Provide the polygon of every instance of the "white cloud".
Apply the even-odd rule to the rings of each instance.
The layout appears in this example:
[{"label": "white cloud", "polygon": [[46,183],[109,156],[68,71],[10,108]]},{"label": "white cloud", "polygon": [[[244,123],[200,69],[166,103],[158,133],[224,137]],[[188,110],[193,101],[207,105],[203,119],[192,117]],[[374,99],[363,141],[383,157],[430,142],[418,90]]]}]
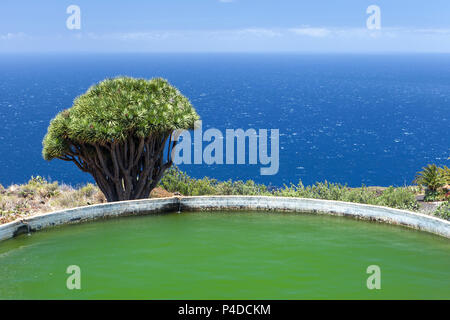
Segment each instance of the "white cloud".
[{"label": "white cloud", "polygon": [[440,28],[442,29],[436,29],[431,28],[427,29],[415,29],[414,31],[419,33],[431,35],[450,35],[450,29]]},{"label": "white cloud", "polygon": [[296,35],[301,36],[305,36],[315,38],[327,38],[325,37],[334,38],[378,38],[384,36],[390,37],[394,37],[400,32],[405,32],[400,30],[392,28],[384,28],[380,30],[370,30],[366,28],[343,28],[309,27],[302,27],[298,28],[291,28],[287,30]]},{"label": "white cloud", "polygon": [[125,33],[121,33],[111,34],[110,37],[115,39],[122,40],[156,40],[165,39],[171,36],[172,34],[171,32],[163,31],[156,31],[152,32],[139,32]]},{"label": "white cloud", "polygon": [[[105,39],[106,40],[129,41],[154,41],[172,39],[199,39],[210,40],[214,39],[218,40],[223,39],[229,40],[240,39],[260,39],[283,38],[302,37],[322,39],[350,39],[360,40],[367,39],[387,39],[407,37],[422,35],[427,36],[446,37],[450,36],[450,29],[421,29],[392,27],[379,30],[370,30],[366,28],[351,28],[317,27],[303,26],[305,27],[287,28],[252,28],[209,30],[159,30],[140,32],[106,33],[103,34],[91,33],[86,34],[87,38],[95,40]],[[5,37],[13,38],[15,36],[11,35],[0,37],[1,40]]]},{"label": "white cloud", "polygon": [[[140,41],[153,41],[164,40],[173,38],[182,39],[256,39],[290,37],[295,36],[322,39],[331,38],[354,39],[383,38],[399,38],[407,36],[437,37],[441,37],[445,38],[450,37],[450,29],[442,28],[416,28],[394,27],[386,27],[379,30],[369,30],[363,27],[359,28],[344,27],[340,28],[334,27],[322,27],[300,26],[302,27],[284,28],[258,28],[258,27],[234,29],[204,30],[156,30],[137,32],[95,33],[79,33],[76,38],[82,38],[94,40]],[[0,34],[0,40],[10,40],[24,38],[31,39],[33,38],[38,39],[43,37],[34,37],[21,32]]]},{"label": "white cloud", "polygon": [[26,37],[26,34],[22,32],[17,32],[19,33],[14,33],[0,34],[0,40],[11,40],[15,39],[22,38]]},{"label": "white cloud", "polygon": [[295,26],[290,28],[266,28],[254,27],[231,29],[201,30],[148,30],[132,32],[112,32],[98,33],[86,32],[43,35],[29,35],[21,32],[0,34],[0,51],[7,51],[18,47],[10,45],[16,42],[25,48],[42,47],[44,51],[51,47],[54,50],[107,50],[114,51],[126,49],[132,51],[245,51],[363,51],[450,52],[450,29],[444,28],[383,27],[379,30],[372,30],[362,27]]},{"label": "white cloud", "polygon": [[232,30],[228,31],[228,33],[233,34],[233,33],[239,35],[247,35],[261,37],[271,37],[269,38],[281,36],[283,34],[280,32],[272,29],[256,28],[247,28],[249,29],[244,29]]},{"label": "white cloud", "polygon": [[315,27],[301,27],[297,28],[290,28],[288,31],[300,36],[306,36],[316,38],[334,37],[347,38],[364,38],[368,37],[373,38],[379,38],[383,37],[390,38],[394,38],[404,36],[409,36],[421,34],[421,35],[440,36],[450,36],[450,29],[415,28],[399,27],[385,27],[379,30],[370,30],[366,28],[351,28]]},{"label": "white cloud", "polygon": [[94,33],[88,33],[87,35],[90,39],[97,40],[103,39],[126,40],[158,40],[172,38],[210,37],[220,38],[224,37],[228,38],[233,37],[240,38],[244,37],[265,38],[263,37],[270,38],[281,36],[284,34],[276,30],[260,28],[246,28],[242,29],[207,30],[174,30],[166,31],[162,30],[158,31],[140,32],[116,33],[106,33],[102,34]]},{"label": "white cloud", "polygon": [[300,28],[296,28],[288,29],[292,32],[299,35],[303,35],[313,37],[324,37],[328,36],[331,32],[329,29],[325,28],[315,28],[307,27],[304,27]]}]

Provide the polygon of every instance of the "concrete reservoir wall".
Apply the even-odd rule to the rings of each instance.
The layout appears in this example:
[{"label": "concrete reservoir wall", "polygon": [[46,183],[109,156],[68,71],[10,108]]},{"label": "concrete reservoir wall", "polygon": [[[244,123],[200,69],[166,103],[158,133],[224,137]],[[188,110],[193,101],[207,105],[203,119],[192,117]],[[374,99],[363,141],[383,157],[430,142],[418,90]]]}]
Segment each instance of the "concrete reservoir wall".
[{"label": "concrete reservoir wall", "polygon": [[431,216],[408,211],[378,206],[326,200],[280,197],[250,196],[196,196],[194,197],[174,197],[168,198],[136,200],[101,204],[69,209],[42,214],[0,225],[0,241],[11,238],[19,234],[31,232],[54,226],[92,220],[96,219],[132,215],[142,215],[165,212],[209,210],[255,210],[274,211],[307,212],[344,216],[393,224],[400,225],[450,238],[450,222]]}]

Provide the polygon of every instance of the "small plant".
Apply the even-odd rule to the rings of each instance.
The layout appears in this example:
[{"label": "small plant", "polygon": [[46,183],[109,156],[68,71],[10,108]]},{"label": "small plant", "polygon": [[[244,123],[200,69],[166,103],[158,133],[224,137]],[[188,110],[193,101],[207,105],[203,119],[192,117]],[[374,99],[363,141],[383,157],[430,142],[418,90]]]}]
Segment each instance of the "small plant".
[{"label": "small plant", "polygon": [[18,191],[18,195],[23,198],[49,198],[54,196],[59,193],[59,187],[57,182],[50,183],[44,178],[40,176],[36,176],[31,178],[28,183],[19,187]]},{"label": "small plant", "polygon": [[438,207],[434,214],[438,217],[446,220],[450,220],[450,201],[446,201]]},{"label": "small plant", "polygon": [[87,185],[83,187],[78,191],[80,195],[86,197],[90,197],[94,195],[98,190],[98,188],[91,183],[88,183]]},{"label": "small plant", "polygon": [[48,183],[46,182],[48,181],[44,178],[38,175],[39,176],[33,177],[35,176],[32,176],[28,183],[30,185],[40,185]]},{"label": "small plant", "polygon": [[55,182],[51,183],[46,183],[41,186],[38,190],[39,195],[43,198],[50,198],[55,196],[59,194],[60,193],[59,188],[58,182]]},{"label": "small plant", "polygon": [[18,194],[22,197],[24,198],[31,197],[35,194],[35,189],[32,187],[28,185],[24,185],[20,190]]}]

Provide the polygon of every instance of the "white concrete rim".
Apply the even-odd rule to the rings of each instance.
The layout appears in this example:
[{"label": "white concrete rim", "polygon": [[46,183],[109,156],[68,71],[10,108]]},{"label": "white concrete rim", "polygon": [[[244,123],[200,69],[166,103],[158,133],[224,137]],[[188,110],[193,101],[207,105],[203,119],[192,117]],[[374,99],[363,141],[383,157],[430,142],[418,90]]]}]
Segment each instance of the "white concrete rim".
[{"label": "white concrete rim", "polygon": [[85,206],[36,215],[31,217],[0,225],[0,241],[12,238],[19,234],[40,230],[54,226],[111,217],[134,215],[143,215],[161,212],[213,210],[255,210],[274,211],[307,212],[352,217],[358,219],[376,221],[391,224],[400,225],[442,236],[450,239],[450,222],[439,218],[419,213],[380,206],[337,201],[302,198],[263,196],[198,196],[186,197],[176,197],[123,201]]}]

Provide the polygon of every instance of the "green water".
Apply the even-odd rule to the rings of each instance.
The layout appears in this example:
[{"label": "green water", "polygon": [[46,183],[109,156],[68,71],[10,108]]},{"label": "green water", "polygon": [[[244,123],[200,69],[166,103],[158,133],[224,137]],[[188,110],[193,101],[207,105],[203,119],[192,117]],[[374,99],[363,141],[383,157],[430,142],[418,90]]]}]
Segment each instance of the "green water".
[{"label": "green water", "polygon": [[[187,213],[121,218],[55,228],[19,237],[0,243],[0,299],[96,299],[111,298],[134,299],[367,299],[450,299],[450,241],[437,236],[400,227],[352,220],[345,218],[300,214],[248,212],[238,213],[215,212],[211,213]],[[81,290],[68,290],[66,268],[70,265],[78,265],[81,270]],[[378,265],[381,270],[381,290],[369,290],[365,283],[370,275],[365,272],[369,265]]]}]

